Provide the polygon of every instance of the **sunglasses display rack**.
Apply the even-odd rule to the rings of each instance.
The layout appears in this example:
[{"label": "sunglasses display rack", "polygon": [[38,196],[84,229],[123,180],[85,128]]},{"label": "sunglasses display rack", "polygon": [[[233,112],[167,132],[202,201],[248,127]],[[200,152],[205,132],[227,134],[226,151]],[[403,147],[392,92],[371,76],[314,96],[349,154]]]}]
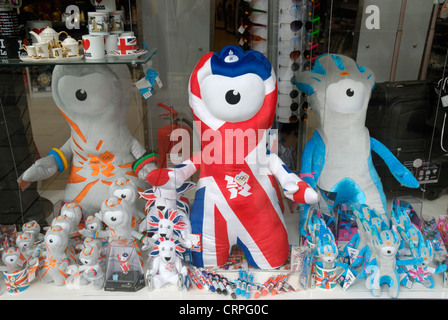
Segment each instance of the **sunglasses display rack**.
[{"label": "sunglasses display rack", "polygon": [[277,68],[278,88],[278,100],[277,121],[281,123],[297,123],[306,121],[308,105],[304,96],[300,94],[295,85],[295,77],[298,72],[309,70],[312,66],[314,61],[317,57],[320,20],[318,13],[320,5],[317,0],[280,0],[278,8],[278,64]]},{"label": "sunglasses display rack", "polygon": [[239,37],[238,44],[245,50],[257,50],[267,56],[268,38],[268,18],[269,4],[268,0],[240,0],[238,7],[238,39]]}]

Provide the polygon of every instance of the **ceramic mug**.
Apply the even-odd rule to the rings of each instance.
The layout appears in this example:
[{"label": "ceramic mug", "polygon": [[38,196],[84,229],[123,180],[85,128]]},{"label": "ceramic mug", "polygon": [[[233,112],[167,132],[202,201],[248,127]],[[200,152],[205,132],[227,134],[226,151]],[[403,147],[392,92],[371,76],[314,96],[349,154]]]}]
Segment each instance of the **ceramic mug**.
[{"label": "ceramic mug", "polygon": [[99,12],[111,12],[116,11],[116,5],[115,0],[90,0],[91,4],[94,6],[96,11]]},{"label": "ceramic mug", "polygon": [[105,35],[105,48],[106,54],[109,52],[113,51],[118,50],[118,35],[116,34]]},{"label": "ceramic mug", "polygon": [[122,32],[120,35],[120,37],[131,36],[135,36],[135,35],[133,31],[124,31],[126,32]]},{"label": "ceramic mug", "polygon": [[33,45],[28,45],[30,46],[22,45],[23,49],[27,52],[28,56],[28,57],[33,58],[35,58],[37,56],[36,49]]},{"label": "ceramic mug", "polygon": [[134,36],[120,36],[118,39],[118,50],[121,55],[127,55],[134,54],[137,50],[137,44],[136,37]]},{"label": "ceramic mug", "polygon": [[82,38],[82,43],[83,43],[85,59],[88,60],[96,60],[105,58],[105,53],[104,36],[100,35],[83,35]]},{"label": "ceramic mug", "polygon": [[47,42],[38,42],[40,43],[35,43],[34,46],[36,50],[36,54],[38,58],[49,58],[50,56],[50,52],[49,43]]},{"label": "ceramic mug", "polygon": [[88,26],[89,34],[94,35],[105,35],[109,34],[109,13],[107,12],[88,12]]},{"label": "ceramic mug", "polygon": [[115,11],[109,13],[110,21],[110,33],[120,33],[124,32],[123,12],[124,11]]},{"label": "ceramic mug", "polygon": [[61,48],[53,48],[52,50],[52,54],[55,59],[59,59],[63,58],[63,49]]}]

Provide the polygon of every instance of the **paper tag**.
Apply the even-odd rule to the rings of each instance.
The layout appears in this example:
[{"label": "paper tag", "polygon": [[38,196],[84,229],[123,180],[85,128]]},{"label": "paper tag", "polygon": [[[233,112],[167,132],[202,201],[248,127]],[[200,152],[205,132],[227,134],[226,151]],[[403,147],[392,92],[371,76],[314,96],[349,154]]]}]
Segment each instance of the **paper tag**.
[{"label": "paper tag", "polygon": [[242,25],[238,28],[238,32],[242,34],[243,34],[246,29],[245,29],[243,25]]},{"label": "paper tag", "polygon": [[152,91],[151,93],[152,86],[150,82],[145,78],[143,78],[141,79],[135,83],[136,86],[145,99],[147,99],[152,96]]},{"label": "paper tag", "polygon": [[347,269],[345,273],[338,278],[338,282],[344,290],[346,290],[355,282],[357,278],[356,277],[351,270],[352,269]]},{"label": "paper tag", "polygon": [[351,265],[356,258],[357,258],[359,251],[359,250],[354,248],[348,247],[347,246],[350,262]]},{"label": "paper tag", "polygon": [[444,95],[446,96],[441,97],[441,100],[443,107],[448,107],[448,95]]},{"label": "paper tag", "polygon": [[202,251],[202,247],[201,236],[200,234],[191,234],[190,233],[189,238],[192,242],[192,246],[191,251],[201,252]]},{"label": "paper tag", "polygon": [[157,76],[155,80],[159,88],[162,88],[163,86],[162,82],[158,76]]}]

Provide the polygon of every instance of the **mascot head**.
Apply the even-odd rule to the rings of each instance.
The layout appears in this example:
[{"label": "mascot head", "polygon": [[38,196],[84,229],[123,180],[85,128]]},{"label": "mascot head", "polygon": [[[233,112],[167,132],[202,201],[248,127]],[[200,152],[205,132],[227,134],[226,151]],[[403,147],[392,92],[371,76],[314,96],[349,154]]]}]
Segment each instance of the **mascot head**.
[{"label": "mascot head", "polygon": [[299,74],[296,79],[296,85],[298,89],[308,95],[311,107],[317,116],[320,123],[324,124],[325,117],[331,120],[335,120],[335,117],[342,117],[346,122],[349,114],[351,119],[356,119],[356,122],[364,125],[367,108],[371,93],[375,83],[375,77],[372,71],[365,67],[361,67],[352,59],[346,56],[333,54],[323,54],[316,59],[313,69]]},{"label": "mascot head", "polygon": [[189,87],[189,100],[195,119],[201,123],[201,131],[208,129],[217,130],[240,128],[244,130],[248,128],[257,129],[269,129],[274,119],[277,101],[276,79],[271,65],[264,55],[256,51],[244,51],[240,46],[225,46],[219,53],[209,53],[203,56],[195,68],[190,78]]}]

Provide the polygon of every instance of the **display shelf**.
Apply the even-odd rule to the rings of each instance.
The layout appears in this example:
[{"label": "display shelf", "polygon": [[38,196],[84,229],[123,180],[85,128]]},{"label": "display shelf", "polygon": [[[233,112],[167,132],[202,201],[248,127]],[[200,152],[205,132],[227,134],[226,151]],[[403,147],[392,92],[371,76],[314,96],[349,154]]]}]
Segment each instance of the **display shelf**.
[{"label": "display shelf", "polygon": [[9,66],[14,67],[18,66],[22,67],[31,66],[58,65],[78,65],[101,64],[125,64],[138,65],[147,63],[157,52],[157,48],[153,48],[148,50],[148,52],[140,56],[132,58],[119,57],[115,56],[107,56],[103,59],[93,60],[88,60],[84,59],[69,61],[64,61],[64,59],[50,59],[31,61],[23,61],[19,59],[14,59],[0,58],[0,66]]},{"label": "display shelf", "polygon": [[[113,292],[102,290],[96,290],[88,286],[70,289],[66,287],[58,287],[50,283],[43,283],[35,279],[26,290],[18,294],[2,293],[0,300],[83,300],[87,299],[92,300],[187,300],[203,301],[205,305],[210,300],[224,300],[230,303],[249,302],[264,303],[275,300],[314,300],[318,299],[327,300],[378,300],[391,299],[388,293],[387,285],[383,285],[380,297],[374,297],[366,287],[365,279],[358,280],[346,290],[339,286],[329,290],[314,288],[276,295],[269,295],[255,299],[252,294],[249,299],[239,296],[234,300],[228,295],[224,295],[197,288],[193,286],[188,290],[180,290],[175,286],[170,286],[150,291],[145,287],[135,292]],[[431,290],[416,282],[411,289],[401,286],[398,300],[411,299],[448,299],[448,288],[443,286],[442,274],[433,275],[435,286]],[[423,210],[425,217],[437,216],[445,212],[448,201],[448,193],[435,200],[431,201],[423,199]],[[286,209],[285,216],[285,221],[292,246],[297,240],[298,214],[292,214]],[[270,270],[258,270],[250,269],[255,273],[254,282],[258,283],[266,281],[271,276],[284,273],[288,271]],[[40,194],[54,201],[63,195],[63,190],[49,190]],[[226,276],[228,280],[233,281],[238,277],[238,270],[217,271]],[[298,280],[298,272],[290,274],[289,282],[295,289],[299,289]],[[2,292],[6,292],[3,281],[0,285]],[[142,268],[145,273],[148,268],[146,265]],[[389,199],[388,208],[392,207]],[[144,261],[147,258],[144,253]]]}]

